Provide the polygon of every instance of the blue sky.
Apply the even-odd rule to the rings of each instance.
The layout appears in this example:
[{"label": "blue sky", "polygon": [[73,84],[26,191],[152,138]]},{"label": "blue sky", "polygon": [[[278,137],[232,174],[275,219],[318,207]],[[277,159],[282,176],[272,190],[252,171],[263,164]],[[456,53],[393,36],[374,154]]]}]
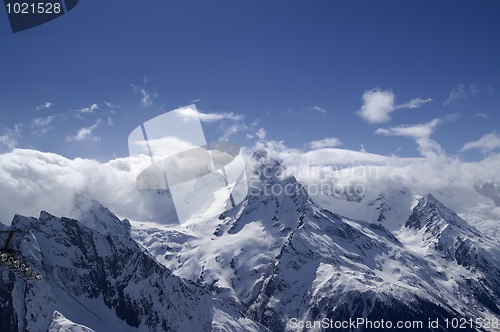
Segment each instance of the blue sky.
[{"label": "blue sky", "polygon": [[361,143],[368,152],[420,157],[435,141],[448,154],[471,160],[481,158],[500,149],[500,43],[499,1],[246,1],[82,0],[72,11],[49,23],[15,34],[10,31],[5,10],[0,10],[0,153],[18,147],[58,153],[69,158],[82,157],[103,161],[128,155],[127,136],[136,126],[161,113],[195,102],[201,112],[212,115],[204,125],[209,140],[228,139],[245,146],[253,146],[258,139],[282,141],[289,147],[304,149],[333,146],[360,151]]}]

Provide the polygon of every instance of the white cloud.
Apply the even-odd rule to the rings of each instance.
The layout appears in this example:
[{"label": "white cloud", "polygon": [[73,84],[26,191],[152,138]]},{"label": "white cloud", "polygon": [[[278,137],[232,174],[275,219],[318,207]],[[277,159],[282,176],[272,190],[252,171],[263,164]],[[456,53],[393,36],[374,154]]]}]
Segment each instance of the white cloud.
[{"label": "white cloud", "polygon": [[69,136],[65,139],[69,142],[74,141],[82,142],[83,141],[94,142],[98,142],[100,139],[100,137],[94,135],[93,132],[99,125],[101,121],[99,120],[93,125],[88,127],[84,127],[80,128],[76,134],[77,135],[71,136]]},{"label": "white cloud", "polygon": [[483,153],[487,153],[495,150],[500,148],[500,136],[496,132],[492,132],[484,135],[482,137],[475,141],[465,143],[463,147],[462,147],[460,151],[465,151],[473,149],[480,149]]},{"label": "white cloud", "polygon": [[232,112],[224,113],[203,113],[189,107],[186,107],[175,110],[176,114],[182,118],[189,119],[195,119],[199,118],[201,121],[208,122],[212,122],[224,120],[239,121],[243,119],[243,116]]},{"label": "white cloud", "polygon": [[152,105],[155,98],[159,96],[159,94],[153,89],[146,88],[142,87],[132,84],[132,89],[135,94],[139,94],[141,97],[141,102],[143,106],[147,107]]},{"label": "white cloud", "polygon": [[418,108],[428,103],[434,101],[430,98],[424,99],[420,98],[416,98],[411,100],[407,103],[397,105],[396,108],[406,108],[413,109]]},{"label": "white cloud", "polygon": [[0,154],[0,221],[9,223],[15,213],[37,216],[41,209],[59,215],[77,217],[72,214],[74,193],[88,193],[91,197],[100,201],[113,211],[122,215],[141,220],[146,220],[151,216],[144,198],[135,188],[135,181],[138,174],[150,164],[149,157],[131,157],[113,160],[103,164],[93,160],[78,158],[71,160],[55,154],[29,150],[16,149],[12,152]]},{"label": "white cloud", "polygon": [[22,124],[17,124],[13,126],[15,127],[9,128],[4,128],[2,134],[0,134],[0,146],[2,146],[6,147],[9,151],[16,147],[19,142],[20,138],[22,137],[21,132]]},{"label": "white cloud", "polygon": [[95,113],[93,112],[99,109],[99,108],[98,104],[94,103],[95,104],[92,104],[87,107],[76,110],[78,111],[76,112],[86,114]]},{"label": "white cloud", "polygon": [[311,141],[309,144],[310,148],[314,149],[329,148],[341,146],[343,144],[338,138],[334,137],[330,137],[322,139]]},{"label": "white cloud", "polygon": [[357,113],[361,118],[371,123],[379,123],[388,122],[390,118],[389,114],[395,110],[395,106],[394,104],[395,98],[394,94],[390,91],[382,91],[378,89],[374,89],[365,91],[362,97],[363,103],[362,107]]},{"label": "white cloud", "polygon": [[[478,162],[464,162],[457,158],[447,157],[439,159],[429,158],[403,158],[335,148],[315,150],[288,149],[283,142],[267,141],[257,144],[267,149],[271,157],[282,160],[287,168],[305,185],[317,184],[326,179],[334,180],[339,185],[359,184],[366,188],[366,202],[375,197],[384,189],[406,186],[420,195],[431,192],[446,205],[463,215],[468,215],[470,221],[484,232],[496,237],[500,236],[500,207],[495,207],[489,200],[475,192],[474,185],[482,181],[500,183],[500,154],[490,155]],[[115,159],[105,163],[79,158],[71,160],[55,154],[30,150],[14,149],[13,152],[0,154],[0,217],[2,222],[9,222],[15,213],[36,216],[42,209],[54,214],[72,217],[73,199],[75,193],[87,192],[89,196],[100,201],[121,217],[145,221],[154,220],[158,213],[152,210],[162,207],[163,198],[157,195],[148,196],[136,190],[136,178],[150,163],[149,156],[139,156]],[[348,203],[339,200],[343,205]]]},{"label": "white cloud", "polygon": [[321,113],[327,114],[325,113],[327,113],[326,109],[323,108],[319,106],[314,106],[310,108],[312,109],[310,110],[315,111]]},{"label": "white cloud", "polygon": [[46,102],[41,104],[37,106],[36,105],[36,110],[39,111],[39,110],[48,109],[52,107],[53,105],[54,107],[54,103],[48,101]]}]

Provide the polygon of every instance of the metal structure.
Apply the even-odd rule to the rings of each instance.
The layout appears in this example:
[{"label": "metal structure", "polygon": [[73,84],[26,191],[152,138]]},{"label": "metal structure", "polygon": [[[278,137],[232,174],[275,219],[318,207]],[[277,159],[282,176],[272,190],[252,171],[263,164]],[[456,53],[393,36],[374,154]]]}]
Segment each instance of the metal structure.
[{"label": "metal structure", "polygon": [[8,236],[4,246],[0,251],[0,264],[7,267],[8,269],[27,281],[42,281],[42,276],[35,271],[30,267],[28,263],[18,258],[15,251],[12,247],[13,236],[17,233],[21,232],[18,230],[9,230],[5,231],[0,231],[0,234],[8,234]]}]

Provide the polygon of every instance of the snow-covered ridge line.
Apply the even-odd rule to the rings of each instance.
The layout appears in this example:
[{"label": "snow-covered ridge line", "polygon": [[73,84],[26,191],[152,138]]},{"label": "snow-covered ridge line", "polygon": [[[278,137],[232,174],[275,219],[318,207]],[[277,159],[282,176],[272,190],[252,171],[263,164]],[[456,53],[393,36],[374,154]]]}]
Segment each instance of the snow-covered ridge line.
[{"label": "snow-covered ridge line", "polygon": [[[68,320],[96,331],[218,330],[223,326],[234,330],[265,331],[264,327],[243,316],[235,307],[216,299],[203,287],[175,276],[165,267],[160,264],[124,232],[116,234],[110,231],[117,219],[111,212],[94,201],[86,212],[92,222],[97,222],[99,232],[85,226],[82,222],[67,218],[58,218],[42,210],[39,218],[15,216],[11,225],[21,232],[14,242],[13,248],[17,254],[29,259],[44,276],[44,280],[37,284],[27,283],[2,269],[1,277],[10,293],[0,293],[3,317],[0,324],[1,331],[34,330],[38,331],[54,329],[61,325],[66,326],[66,321],[53,313],[58,312]],[[121,226],[128,228],[128,224],[124,222]],[[108,228],[101,229],[104,223]]]}]

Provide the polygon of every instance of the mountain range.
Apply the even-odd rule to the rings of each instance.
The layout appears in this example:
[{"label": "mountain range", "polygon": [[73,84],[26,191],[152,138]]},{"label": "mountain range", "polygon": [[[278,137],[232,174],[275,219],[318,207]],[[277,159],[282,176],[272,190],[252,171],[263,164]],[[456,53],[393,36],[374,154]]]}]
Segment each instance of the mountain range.
[{"label": "mountain range", "polygon": [[2,265],[2,287],[0,291],[0,331],[314,331],[371,331],[383,320],[386,328],[404,322],[421,331],[491,331],[498,327],[500,312],[500,242],[483,234],[430,194],[419,196],[407,188],[388,188],[375,197],[330,196],[319,200],[310,196],[305,187],[292,176],[284,177],[284,166],[263,152],[254,153],[252,166],[247,175],[252,182],[251,190],[241,204],[212,218],[198,218],[179,225],[160,220],[155,223],[121,220],[99,202],[79,194],[75,197],[74,212],[76,219],[54,216],[43,210],[37,218],[15,215],[10,227],[20,231],[14,238],[13,247],[18,256],[28,262],[43,278],[41,282],[26,281]]}]

